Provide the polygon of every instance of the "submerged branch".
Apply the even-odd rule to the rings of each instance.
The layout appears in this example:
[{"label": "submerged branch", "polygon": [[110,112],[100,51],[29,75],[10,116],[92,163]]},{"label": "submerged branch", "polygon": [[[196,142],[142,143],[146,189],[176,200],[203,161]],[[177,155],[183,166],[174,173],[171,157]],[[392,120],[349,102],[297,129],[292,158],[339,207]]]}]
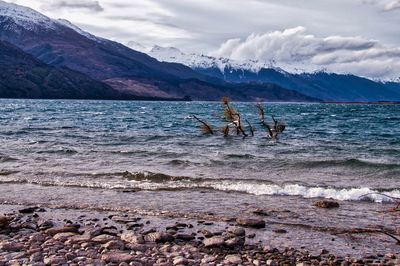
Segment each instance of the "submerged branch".
[{"label": "submerged branch", "polygon": [[207,123],[203,121],[194,115],[193,116],[194,120],[195,119],[202,124],[201,128],[202,128],[203,133],[208,134],[214,134],[214,132],[210,125]]}]

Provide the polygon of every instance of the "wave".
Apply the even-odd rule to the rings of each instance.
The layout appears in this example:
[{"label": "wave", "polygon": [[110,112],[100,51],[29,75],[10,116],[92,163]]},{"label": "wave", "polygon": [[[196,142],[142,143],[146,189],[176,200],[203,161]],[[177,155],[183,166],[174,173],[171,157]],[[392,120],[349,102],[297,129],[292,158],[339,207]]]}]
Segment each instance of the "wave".
[{"label": "wave", "polygon": [[1,163],[5,162],[18,161],[18,159],[16,158],[4,155],[0,155],[0,161]]},{"label": "wave", "polygon": [[[42,177],[40,178],[30,179],[25,177],[16,179],[8,176],[0,179],[0,183],[32,184],[36,185],[47,186],[76,187],[105,189],[128,190],[132,189],[135,192],[144,190],[147,191],[173,191],[197,189],[207,189],[217,191],[243,193],[259,196],[294,196],[306,198],[319,198],[332,199],[342,201],[364,201],[380,203],[390,203],[395,202],[397,198],[400,198],[400,189],[396,188],[388,189],[374,189],[367,187],[354,187],[350,188],[310,186],[304,183],[293,183],[277,184],[269,180],[243,179],[224,179],[196,178],[181,176],[174,176],[160,173],[144,172],[124,172],[122,173],[115,173],[114,177],[118,176],[123,178],[94,178],[89,179],[78,177],[74,179],[56,178],[51,179]],[[104,176],[111,177],[111,173]]]},{"label": "wave", "polygon": [[357,159],[351,158],[353,159],[335,160],[330,160],[310,161],[306,161],[298,163],[299,166],[308,167],[329,167],[333,166],[338,167],[342,166],[345,167],[375,167],[373,168],[379,167],[388,169],[399,168],[400,168],[400,164],[395,163],[388,161],[383,160],[365,159]]},{"label": "wave", "polygon": [[53,150],[43,150],[35,152],[38,154],[62,154],[73,155],[78,153],[79,152],[71,148],[59,148],[61,149]]}]

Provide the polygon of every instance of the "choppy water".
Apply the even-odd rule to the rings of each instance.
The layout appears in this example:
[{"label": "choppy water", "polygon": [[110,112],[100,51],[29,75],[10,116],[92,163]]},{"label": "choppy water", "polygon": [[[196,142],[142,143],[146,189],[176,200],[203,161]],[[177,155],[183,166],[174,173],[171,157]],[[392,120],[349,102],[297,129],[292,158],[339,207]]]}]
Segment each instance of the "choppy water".
[{"label": "choppy water", "polygon": [[287,129],[278,141],[268,139],[265,130],[257,124],[258,116],[254,103],[237,103],[233,104],[257,127],[256,136],[245,139],[235,136],[227,137],[202,135],[196,122],[188,118],[193,113],[217,126],[221,126],[222,106],[218,103],[79,101],[25,100],[0,100],[0,183],[29,183],[50,186],[81,187],[110,189],[121,188],[136,188],[144,190],[192,190],[207,189],[255,195],[283,195],[310,198],[322,197],[340,200],[352,200],[391,201],[386,196],[368,193],[381,192],[391,196],[400,197],[400,105],[332,105],[310,104],[267,104],[267,110],[287,124]]}]

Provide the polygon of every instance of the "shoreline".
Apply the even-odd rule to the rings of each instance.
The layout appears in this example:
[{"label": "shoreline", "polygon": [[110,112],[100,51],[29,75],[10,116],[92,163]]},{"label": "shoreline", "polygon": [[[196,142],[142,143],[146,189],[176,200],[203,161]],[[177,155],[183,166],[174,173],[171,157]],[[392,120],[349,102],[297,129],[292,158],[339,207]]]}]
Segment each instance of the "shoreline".
[{"label": "shoreline", "polygon": [[[372,264],[397,265],[400,261],[394,253],[380,254],[367,254],[362,258],[334,255],[329,252],[329,246],[312,251],[281,246],[276,247],[257,241],[256,235],[266,226],[264,216],[243,216],[233,221],[213,219],[200,220],[186,217],[155,216],[113,211],[94,211],[71,209],[8,205],[2,204],[0,208],[0,265],[63,265],[84,265],[88,264],[101,265],[244,265],[348,265],[353,263],[357,265]],[[275,231],[277,237],[285,234],[285,228]]]}]

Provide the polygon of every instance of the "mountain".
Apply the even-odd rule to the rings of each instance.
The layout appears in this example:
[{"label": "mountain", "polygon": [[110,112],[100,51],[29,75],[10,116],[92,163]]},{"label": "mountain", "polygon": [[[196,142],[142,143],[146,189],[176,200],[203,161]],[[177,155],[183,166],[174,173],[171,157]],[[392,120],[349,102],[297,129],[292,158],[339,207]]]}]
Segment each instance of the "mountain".
[{"label": "mountain", "polygon": [[7,3],[0,0],[0,40],[8,42],[16,46],[46,64],[58,68],[64,67],[90,77],[92,79],[103,82],[103,86],[110,86],[119,93],[127,97],[137,98],[138,97],[172,99],[184,98],[196,100],[219,100],[220,96],[225,95],[230,97],[234,100],[251,101],[257,99],[275,101],[316,101],[317,99],[270,84],[263,84],[259,86],[249,85],[247,90],[241,86],[227,83],[221,79],[200,73],[180,63],[161,62],[146,54],[131,49],[119,43],[95,36],[82,30],[65,20],[54,20],[32,9],[14,4]]},{"label": "mountain", "polygon": [[373,101],[400,101],[400,84],[392,82],[387,83],[374,81],[353,75],[348,75],[322,72],[308,73],[289,73],[280,68],[274,67],[274,62],[265,63],[250,60],[242,61],[233,60],[225,58],[218,58],[196,54],[186,54],[176,48],[155,46],[147,53],[161,61],[180,63],[185,64],[200,73],[219,78],[232,83],[273,83],[285,88],[296,91],[305,95],[321,99],[325,101],[341,101],[345,102],[356,101],[366,102]]},{"label": "mountain", "polygon": [[110,87],[83,74],[64,68],[57,68],[46,64],[40,61],[16,47],[8,43],[0,41],[0,97],[5,98],[53,98],[86,99],[117,99],[119,94]]}]

